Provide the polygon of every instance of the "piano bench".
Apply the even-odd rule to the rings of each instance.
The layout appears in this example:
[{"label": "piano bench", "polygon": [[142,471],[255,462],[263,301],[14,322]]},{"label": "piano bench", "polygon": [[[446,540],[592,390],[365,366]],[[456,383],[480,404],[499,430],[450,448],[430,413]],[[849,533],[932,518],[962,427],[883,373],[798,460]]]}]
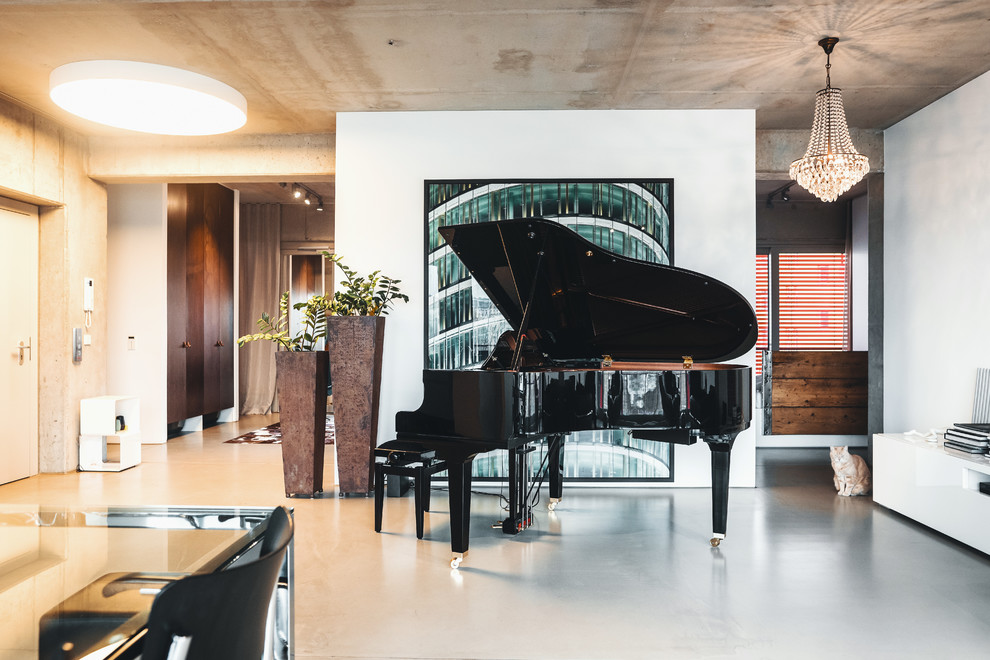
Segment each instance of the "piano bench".
[{"label": "piano bench", "polygon": [[436,458],[435,451],[418,442],[403,440],[394,440],[383,443],[375,449],[375,532],[381,532],[385,491],[385,475],[411,477],[414,481],[414,491],[417,539],[422,539],[424,534],[424,513],[430,509],[431,475],[446,469],[446,462]]}]

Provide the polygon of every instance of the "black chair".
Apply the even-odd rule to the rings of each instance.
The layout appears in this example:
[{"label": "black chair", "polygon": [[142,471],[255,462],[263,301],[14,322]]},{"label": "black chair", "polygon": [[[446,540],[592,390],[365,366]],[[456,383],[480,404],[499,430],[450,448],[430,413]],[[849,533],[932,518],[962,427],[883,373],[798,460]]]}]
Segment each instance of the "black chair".
[{"label": "black chair", "polygon": [[414,491],[417,539],[422,539],[424,535],[424,513],[430,509],[431,475],[446,469],[445,462],[435,457],[436,452],[415,441],[393,440],[384,443],[375,449],[375,532],[381,532],[385,491],[385,476],[390,475],[410,477],[414,479]]},{"label": "black chair", "polygon": [[189,637],[186,660],[260,660],[264,654],[269,607],[293,531],[293,524],[285,507],[277,507],[270,516],[257,559],[213,573],[192,575],[167,584],[156,597],[150,611],[142,655],[142,660],[166,660],[175,637]]}]

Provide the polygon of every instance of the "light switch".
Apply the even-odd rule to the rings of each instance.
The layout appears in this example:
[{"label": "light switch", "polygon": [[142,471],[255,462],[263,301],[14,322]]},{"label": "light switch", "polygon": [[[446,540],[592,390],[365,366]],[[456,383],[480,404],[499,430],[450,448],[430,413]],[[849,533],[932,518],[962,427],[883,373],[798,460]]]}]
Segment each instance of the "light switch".
[{"label": "light switch", "polygon": [[83,337],[83,345],[86,346],[90,346],[92,343],[92,336],[89,334],[84,334]]},{"label": "light switch", "polygon": [[135,336],[128,336],[128,351],[132,351],[136,350],[136,340]]},{"label": "light switch", "polygon": [[80,363],[82,360],[82,328],[76,328],[72,329],[72,358],[74,363]]}]

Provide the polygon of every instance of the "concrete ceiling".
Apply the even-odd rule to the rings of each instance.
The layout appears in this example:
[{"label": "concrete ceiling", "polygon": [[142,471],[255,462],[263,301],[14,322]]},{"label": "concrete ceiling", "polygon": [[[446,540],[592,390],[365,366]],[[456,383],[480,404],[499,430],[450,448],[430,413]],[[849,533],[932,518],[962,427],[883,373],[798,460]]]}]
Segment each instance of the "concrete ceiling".
[{"label": "concrete ceiling", "polygon": [[755,108],[758,129],[810,129],[815,91],[824,86],[824,56],[816,41],[827,34],[841,38],[832,57],[832,83],[843,90],[849,125],[860,129],[884,129],[990,69],[990,3],[986,0],[691,0],[482,0],[227,1],[0,2],[0,94],[89,136],[124,133],[72,118],[48,99],[48,74],[60,64],[87,59],[130,59],[180,67],[214,77],[240,90],[248,100],[249,123],[239,132],[253,134],[334,133],[336,112],[381,110]]},{"label": "concrete ceiling", "polygon": [[816,42],[826,34],[841,37],[833,57],[833,84],[843,89],[851,127],[884,129],[990,68],[990,3],[985,0],[865,0],[776,2],[772,0],[511,0],[263,2],[166,2],[146,1],[98,2],[0,2],[0,93],[91,134],[106,130],[76,122],[48,100],[48,74],[58,65],[84,59],[132,59],[187,68],[231,84],[247,97],[250,116],[245,133],[296,133],[333,132],[337,111],[386,110],[756,108],[758,128],[801,128],[810,125],[815,91],[824,85],[824,56]]}]

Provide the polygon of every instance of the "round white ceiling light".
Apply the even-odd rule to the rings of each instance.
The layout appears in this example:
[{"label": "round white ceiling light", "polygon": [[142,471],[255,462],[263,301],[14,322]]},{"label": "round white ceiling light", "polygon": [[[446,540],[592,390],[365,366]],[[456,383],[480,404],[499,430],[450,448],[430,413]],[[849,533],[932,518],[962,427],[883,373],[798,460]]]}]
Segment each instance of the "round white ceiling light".
[{"label": "round white ceiling light", "polygon": [[75,115],[105,125],[147,133],[171,135],[209,135],[234,131],[246,123],[246,98],[235,89],[214,79],[178,68],[146,63],[116,60],[92,60],[67,64],[54,69],[50,76],[50,96],[57,105]]}]

